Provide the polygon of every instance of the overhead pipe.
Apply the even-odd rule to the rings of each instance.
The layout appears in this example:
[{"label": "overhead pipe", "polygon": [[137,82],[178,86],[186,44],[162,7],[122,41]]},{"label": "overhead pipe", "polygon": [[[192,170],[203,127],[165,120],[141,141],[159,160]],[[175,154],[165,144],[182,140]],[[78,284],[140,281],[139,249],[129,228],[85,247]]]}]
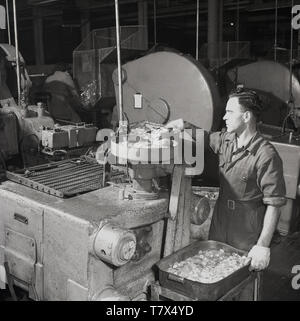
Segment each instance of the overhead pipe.
[{"label": "overhead pipe", "polygon": [[213,66],[212,62],[218,59],[218,55],[219,33],[219,26],[218,22],[219,18],[219,0],[209,0],[208,3],[208,42],[207,40],[208,48],[208,57],[211,68]]},{"label": "overhead pipe", "polygon": [[156,0],[153,0],[153,12],[154,28],[154,43],[156,46],[157,42],[157,18],[156,20],[157,16],[156,18],[157,13],[156,4]]},{"label": "overhead pipe", "polygon": [[222,61],[223,57],[222,47],[223,41],[223,23],[224,17],[223,19],[224,13],[224,2],[223,0],[219,0],[219,49],[219,61]]},{"label": "overhead pipe", "polygon": [[9,7],[8,0],[6,0],[6,10],[7,24],[8,38],[8,42],[10,46],[11,44],[11,37],[10,24],[9,11]]},{"label": "overhead pipe", "polygon": [[237,0],[237,4],[236,19],[236,41],[239,42],[240,36],[240,2],[241,1]]},{"label": "overhead pipe", "polygon": [[16,8],[16,0],[13,0],[13,9],[14,23],[15,49],[17,74],[17,80],[18,98],[18,105],[20,105],[21,101],[21,93],[20,74],[20,63],[19,58],[18,39],[17,25]]},{"label": "overhead pipe", "polygon": [[198,62],[199,58],[199,21],[200,9],[199,0],[197,0],[196,17],[196,59]]},{"label": "overhead pipe", "polygon": [[[290,49],[289,66],[289,103],[291,103],[293,106],[294,101],[293,94],[292,82],[293,78],[293,41],[294,41],[293,36],[293,28],[291,25],[290,32]],[[294,0],[292,0],[291,6],[293,9],[294,4]],[[291,112],[293,112],[292,110]]]},{"label": "overhead pipe", "polygon": [[115,0],[115,9],[116,29],[116,40],[117,54],[118,74],[118,91],[119,101],[118,99],[119,105],[119,123],[122,124],[123,120],[123,104],[122,85],[122,73],[120,45],[120,34],[119,15],[119,7],[118,0]]},{"label": "overhead pipe", "polygon": [[278,0],[275,0],[275,26],[274,30],[275,28],[274,43],[274,60],[276,63],[277,59],[277,49],[278,43],[277,39],[278,27]]}]

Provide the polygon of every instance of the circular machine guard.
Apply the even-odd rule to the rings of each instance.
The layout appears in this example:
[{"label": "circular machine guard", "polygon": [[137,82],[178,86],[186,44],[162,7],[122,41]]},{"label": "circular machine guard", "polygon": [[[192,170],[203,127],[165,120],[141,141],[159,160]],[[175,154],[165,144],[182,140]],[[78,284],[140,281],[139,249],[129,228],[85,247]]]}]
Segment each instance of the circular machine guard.
[{"label": "circular machine guard", "polygon": [[[123,110],[127,117],[130,123],[144,121],[162,123],[180,118],[206,130],[216,130],[218,127],[222,110],[221,100],[218,91],[217,87],[211,74],[198,62],[192,58],[173,52],[162,51],[149,54],[143,57],[125,64],[122,67],[126,75],[123,84]],[[159,112],[160,105],[153,109],[154,103],[159,100],[164,101],[169,109],[167,120],[165,111],[162,113]],[[142,94],[142,108],[135,108],[134,101],[134,95],[138,93]],[[116,81],[115,84],[116,96],[118,100],[118,86]]]},{"label": "circular machine guard", "polygon": [[[274,61],[263,60],[237,67],[237,82],[244,85],[246,87],[263,91],[268,93],[272,93],[276,97],[285,103],[289,100],[290,90],[290,73],[289,68],[282,64]],[[294,101],[296,106],[300,106],[300,86],[299,81],[294,73],[292,76],[292,90]],[[228,72],[228,76],[233,80],[235,76],[236,71],[233,69]]]}]

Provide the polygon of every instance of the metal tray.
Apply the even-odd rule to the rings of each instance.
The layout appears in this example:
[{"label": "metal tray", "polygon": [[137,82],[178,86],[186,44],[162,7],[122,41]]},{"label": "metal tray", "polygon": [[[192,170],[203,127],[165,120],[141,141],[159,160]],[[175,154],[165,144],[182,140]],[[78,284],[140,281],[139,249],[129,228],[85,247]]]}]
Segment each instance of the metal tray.
[{"label": "metal tray", "polygon": [[222,249],[226,252],[232,253],[236,253],[240,255],[246,255],[247,252],[240,250],[223,243],[209,240],[210,241],[197,241],[182,249],[162,259],[156,264],[159,270],[159,279],[160,285],[175,292],[180,293],[192,299],[207,301],[214,301],[219,299],[234,287],[244,280],[250,275],[249,264],[237,270],[223,279],[214,283],[203,283],[190,280],[176,275],[172,273],[167,272],[168,268],[176,262],[182,261],[197,254],[201,250],[217,250]]}]

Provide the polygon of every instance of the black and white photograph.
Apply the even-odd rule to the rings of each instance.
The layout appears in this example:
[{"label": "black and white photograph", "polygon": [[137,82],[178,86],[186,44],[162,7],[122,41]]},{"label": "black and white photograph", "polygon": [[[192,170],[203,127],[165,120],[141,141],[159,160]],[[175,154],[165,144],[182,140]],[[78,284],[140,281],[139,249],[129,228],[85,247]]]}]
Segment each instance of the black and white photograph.
[{"label": "black and white photograph", "polygon": [[35,307],[40,302],[85,302],[94,306],[102,319],[175,318],[179,320],[202,317],[202,305],[219,301],[234,302],[300,301],[300,0],[0,0],[0,306],[17,302]]}]

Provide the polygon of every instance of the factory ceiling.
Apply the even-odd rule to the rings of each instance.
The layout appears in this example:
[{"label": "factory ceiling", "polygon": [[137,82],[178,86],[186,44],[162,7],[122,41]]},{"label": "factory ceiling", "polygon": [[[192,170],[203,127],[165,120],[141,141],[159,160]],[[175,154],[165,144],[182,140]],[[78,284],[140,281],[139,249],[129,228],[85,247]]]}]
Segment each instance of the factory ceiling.
[{"label": "factory ceiling", "polygon": [[[26,0],[17,0],[17,9],[20,14],[19,18],[22,19],[30,18],[33,7],[41,10],[43,16],[50,16],[57,15],[68,10],[78,11],[91,10],[96,11],[104,18],[107,9],[114,7],[114,1],[110,0]],[[147,2],[149,7],[149,11],[153,13],[154,2],[155,4],[157,17],[160,18],[174,16],[183,16],[194,15],[196,10],[197,0],[119,0],[120,9],[125,16],[131,15],[133,6],[140,2]],[[264,11],[274,9],[277,1],[278,8],[291,7],[292,1],[290,0],[223,0],[224,6],[224,10],[236,10],[252,12],[253,11]],[[207,12],[207,8],[208,0],[199,0],[200,10],[203,13]],[[300,3],[300,0],[293,0],[294,4]]]},{"label": "factory ceiling", "polygon": [[[68,52],[66,59],[71,60],[71,53],[79,44],[82,40],[82,28],[88,21],[90,30],[115,26],[115,1],[110,0],[16,0],[18,27],[18,31],[23,33],[20,39],[20,46],[27,60],[31,62],[33,49],[28,44],[33,43],[35,19],[43,18],[43,34],[46,51],[46,61],[55,61],[60,56],[64,57],[64,52]],[[149,46],[154,44],[154,28],[156,28],[158,42],[167,44],[181,51],[193,54],[195,41],[196,27],[197,0],[119,0],[120,25],[135,25],[140,24],[140,5],[144,6],[149,32]],[[282,45],[288,48],[291,11],[292,4],[300,4],[300,0],[218,0],[223,2],[223,15],[217,18],[222,20],[222,33],[223,41],[237,41],[236,30],[239,29],[239,40],[253,41],[257,38],[254,45],[258,48],[262,46],[272,47],[274,34],[275,7],[277,3],[278,13],[278,36]],[[207,42],[208,22],[208,0],[199,0],[199,31],[200,46]],[[12,1],[8,1],[12,25],[13,18]],[[0,0],[0,4],[5,5],[6,0]]]}]

